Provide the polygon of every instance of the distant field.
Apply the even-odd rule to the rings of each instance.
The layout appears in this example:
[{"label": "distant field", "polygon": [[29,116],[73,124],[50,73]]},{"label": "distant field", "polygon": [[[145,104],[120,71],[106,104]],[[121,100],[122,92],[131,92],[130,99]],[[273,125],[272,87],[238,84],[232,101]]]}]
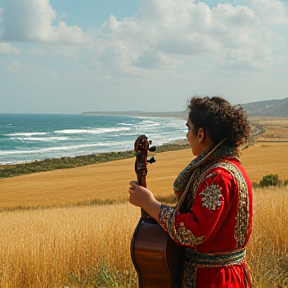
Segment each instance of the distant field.
[{"label": "distant field", "polygon": [[260,118],[254,117],[253,120],[256,123],[264,127],[265,129],[265,133],[259,136],[258,139],[260,141],[287,141],[288,143],[288,118],[278,118],[274,117]]},{"label": "distant field", "polygon": [[[126,201],[129,181],[136,178],[134,170],[134,158],[127,159],[75,168],[51,171],[10,178],[0,180],[0,209],[20,206],[24,207],[47,206],[63,206],[100,200],[114,199],[116,201]],[[264,175],[271,174],[278,174],[280,179],[284,180],[288,178],[288,147],[287,143],[257,143],[242,152],[241,158],[243,165],[246,169],[250,177],[254,181],[260,181]],[[190,149],[160,153],[155,155],[157,162],[148,166],[147,184],[150,189],[155,192],[156,196],[167,196],[167,194],[172,193],[172,185],[177,175],[192,159],[192,154]]]}]

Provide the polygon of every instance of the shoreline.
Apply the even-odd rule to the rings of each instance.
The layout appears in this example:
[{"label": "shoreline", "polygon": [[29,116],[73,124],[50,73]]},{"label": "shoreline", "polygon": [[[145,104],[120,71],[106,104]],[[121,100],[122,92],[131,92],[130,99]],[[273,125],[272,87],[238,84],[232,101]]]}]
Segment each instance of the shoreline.
[{"label": "shoreline", "polygon": [[[36,126],[33,128],[19,125],[22,119],[18,117],[5,120],[3,134],[7,138],[4,149],[1,154],[0,158],[0,167],[18,165],[22,165],[30,163],[47,161],[53,159],[84,157],[91,154],[106,154],[112,152],[119,152],[133,150],[133,144],[137,136],[144,134],[149,137],[149,132],[151,138],[155,137],[153,145],[165,145],[174,140],[185,136],[182,130],[183,124],[183,118],[175,117],[178,112],[167,114],[165,111],[161,116],[158,112],[140,113],[145,117],[137,119],[130,113],[123,112],[127,117],[122,116],[114,117],[109,115],[116,115],[116,112],[106,113],[100,113],[93,118],[93,114],[87,113],[87,116],[81,114],[70,116],[65,120],[63,125],[58,124],[63,120],[61,115],[54,118],[51,125],[46,122],[50,119],[46,117],[40,118],[41,127]],[[28,115],[29,120],[37,122],[34,116]],[[159,116],[157,117],[148,117],[150,116]]]},{"label": "shoreline", "polygon": [[[135,153],[134,150],[128,150],[126,151],[112,152],[94,153],[86,155],[82,155],[71,157],[67,157],[65,156],[57,158],[49,158],[42,160],[36,160],[29,162],[24,162],[12,164],[0,164],[0,179],[10,178],[29,174],[55,170],[60,169],[66,169],[86,166],[89,165],[102,163],[135,157]],[[177,139],[179,140],[174,140],[157,147],[156,153],[160,153],[164,152],[180,150],[184,149],[189,148],[189,144],[188,144],[186,139]]]}]

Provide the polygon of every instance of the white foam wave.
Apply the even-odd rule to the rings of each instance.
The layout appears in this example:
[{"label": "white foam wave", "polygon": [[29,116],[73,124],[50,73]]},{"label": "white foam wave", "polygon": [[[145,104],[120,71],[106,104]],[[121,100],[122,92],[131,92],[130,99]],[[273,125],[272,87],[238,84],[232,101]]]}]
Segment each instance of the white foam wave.
[{"label": "white foam wave", "polygon": [[134,146],[134,142],[138,135],[144,134],[153,141],[152,145],[158,146],[164,143],[166,143],[175,139],[184,138],[186,134],[185,121],[176,119],[162,118],[133,117],[142,120],[130,122],[122,119],[123,122],[111,124],[109,127],[77,126],[70,126],[71,129],[59,126],[48,132],[41,132],[37,129],[30,133],[18,131],[10,131],[4,136],[9,136],[8,141],[15,139],[24,143],[24,147],[20,142],[11,143],[11,146],[18,149],[4,150],[0,151],[0,163],[16,163],[38,160],[49,158],[56,158],[64,156],[73,157],[79,155],[87,155],[93,153],[99,153],[117,151],[133,150]]},{"label": "white foam wave", "polygon": [[131,129],[127,127],[122,127],[120,128],[106,128],[88,129],[66,129],[62,130],[54,131],[54,133],[61,134],[97,134],[101,134],[114,132],[127,131]]},{"label": "white foam wave", "polygon": [[42,137],[14,137],[16,138],[11,138],[12,140],[15,139],[19,140],[23,142],[28,141],[33,141],[46,142],[63,141],[68,140],[68,137],[44,137],[46,138]]},{"label": "white foam wave", "polygon": [[148,126],[149,127],[153,127],[161,125],[161,123],[149,120],[145,120],[139,125],[145,125],[147,127]]},{"label": "white foam wave", "polygon": [[[37,149],[33,150],[16,150],[18,151],[12,150],[4,151],[0,151],[0,156],[3,155],[3,156],[8,155],[14,155],[19,154],[17,155],[24,154],[40,154],[48,152],[63,151],[70,151],[74,150],[76,151],[83,148],[102,147],[110,147],[117,146],[114,142],[108,143],[110,142],[105,143],[104,142],[100,143],[90,144],[86,144],[67,146],[61,146]],[[121,141],[121,145],[122,147],[122,143]]]},{"label": "white foam wave", "polygon": [[28,136],[26,137],[32,136],[43,135],[47,135],[47,133],[45,132],[25,132],[27,133],[21,132],[17,132],[15,133],[8,134],[6,135],[11,137],[16,136]]},{"label": "white foam wave", "polygon": [[135,124],[127,123],[120,123],[116,124],[118,125],[121,126],[119,125],[126,126],[132,126]]}]

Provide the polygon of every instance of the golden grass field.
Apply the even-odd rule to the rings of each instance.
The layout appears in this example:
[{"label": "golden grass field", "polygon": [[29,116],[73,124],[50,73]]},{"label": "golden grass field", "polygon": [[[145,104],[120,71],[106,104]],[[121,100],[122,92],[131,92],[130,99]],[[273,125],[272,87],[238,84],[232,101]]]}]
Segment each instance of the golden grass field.
[{"label": "golden grass field", "polygon": [[[6,207],[28,206],[29,207],[54,205],[61,206],[98,199],[108,199],[127,200],[129,180],[135,179],[134,164],[135,158],[127,159],[75,168],[37,173],[18,177],[2,179],[0,181],[0,210]],[[288,143],[276,143],[278,142],[264,143],[260,142],[242,151],[241,162],[248,172],[250,177],[254,181],[260,181],[264,175],[271,174],[278,174],[280,179],[288,179]],[[167,196],[167,194],[172,193],[172,184],[178,174],[192,159],[192,152],[188,149],[161,153],[155,155],[156,163],[148,166],[147,184],[152,191],[155,191],[155,196]]]},{"label": "golden grass field", "polygon": [[265,133],[259,136],[258,140],[271,141],[288,141],[288,119],[286,118],[279,118],[275,117],[263,118],[255,117],[254,116],[253,121],[265,127]]},{"label": "golden grass field", "polygon": [[[34,287],[70,287],[137,287],[136,276],[130,257],[130,241],[139,216],[139,210],[127,203],[104,206],[97,206],[43,209],[26,211],[2,212],[0,220],[1,252],[0,287]],[[247,258],[254,284],[256,288],[287,287],[288,255],[288,231],[287,226],[288,216],[286,205],[288,198],[288,191],[280,188],[272,188],[274,189],[256,190],[254,194],[254,230],[248,247]],[[101,281],[107,285],[101,286]]]},{"label": "golden grass field", "polygon": [[[5,179],[0,180],[0,248],[0,288],[30,288],[114,287],[137,288],[137,278],[130,257],[130,241],[141,211],[127,202],[129,181],[135,179],[134,164],[135,159],[131,158],[117,161],[63,170],[58,170]],[[288,213],[286,208],[288,201],[288,186],[259,189],[254,191],[254,230],[248,247],[247,258],[255,288],[283,288],[288,286]],[[288,179],[288,143],[266,142],[259,142],[242,152],[241,160],[251,179],[258,182],[266,174],[278,174],[281,180]],[[156,197],[172,195],[172,184],[176,176],[193,159],[190,149],[156,154],[157,163],[148,166],[147,186],[155,193]],[[78,203],[83,203],[95,199],[116,199],[119,203],[103,206],[74,206]],[[46,209],[16,210],[8,211],[8,208],[19,207],[47,207]]]}]

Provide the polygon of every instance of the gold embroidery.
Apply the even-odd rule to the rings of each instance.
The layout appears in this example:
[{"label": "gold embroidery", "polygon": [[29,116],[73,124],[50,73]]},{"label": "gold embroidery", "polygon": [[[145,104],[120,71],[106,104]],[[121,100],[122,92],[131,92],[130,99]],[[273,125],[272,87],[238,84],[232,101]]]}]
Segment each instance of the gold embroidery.
[{"label": "gold embroidery", "polygon": [[160,224],[163,228],[171,237],[173,239],[177,242],[187,245],[192,246],[199,245],[202,241],[204,238],[204,236],[196,237],[190,230],[185,227],[184,222],[180,222],[178,227],[176,230],[175,223],[175,209],[167,205],[161,204],[160,212],[159,216]]},{"label": "gold embroidery", "polygon": [[201,243],[204,238],[204,236],[196,237],[190,230],[186,228],[183,222],[180,222],[179,224],[179,228],[176,230],[178,230],[178,234],[180,238],[182,243],[193,245],[193,246],[198,245]]},{"label": "gold embroidery", "polygon": [[171,228],[169,222],[170,224],[171,218],[173,221],[173,217],[175,210],[173,207],[167,205],[161,204],[161,206],[159,216],[160,224],[163,228],[166,231],[170,229]]},{"label": "gold embroidery", "polygon": [[237,245],[237,249],[243,247],[245,243],[249,225],[249,205],[248,190],[247,185],[242,176],[239,171],[235,171],[236,177],[242,178],[239,182],[239,200],[237,214],[235,218],[236,219],[235,236],[236,241]]},{"label": "gold embroidery", "polygon": [[220,201],[223,197],[220,191],[221,191],[221,188],[217,185],[216,184],[212,184],[212,185],[207,186],[203,191],[199,193],[199,195],[203,195],[202,200],[202,206],[203,206],[210,210],[218,210],[223,202]]}]

